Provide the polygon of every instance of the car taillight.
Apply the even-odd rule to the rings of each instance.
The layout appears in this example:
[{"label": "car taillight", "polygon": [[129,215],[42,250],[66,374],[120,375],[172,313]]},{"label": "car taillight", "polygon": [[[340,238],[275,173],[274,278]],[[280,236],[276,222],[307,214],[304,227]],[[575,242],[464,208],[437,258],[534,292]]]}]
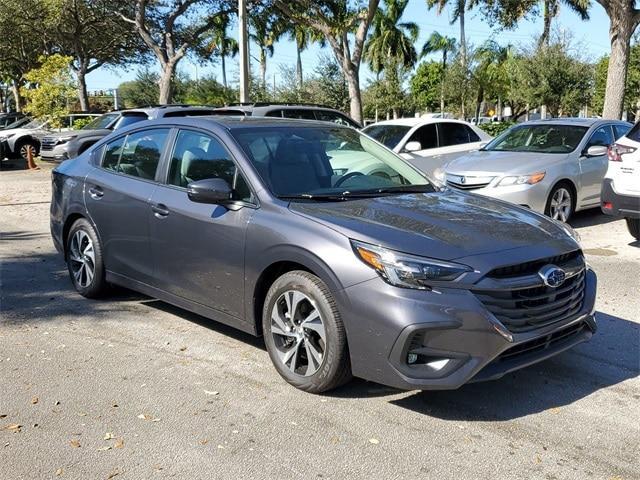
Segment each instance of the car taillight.
[{"label": "car taillight", "polygon": [[635,152],[636,148],[625,146],[617,143],[608,147],[608,157],[609,161],[616,162],[622,162],[622,155],[631,153]]}]

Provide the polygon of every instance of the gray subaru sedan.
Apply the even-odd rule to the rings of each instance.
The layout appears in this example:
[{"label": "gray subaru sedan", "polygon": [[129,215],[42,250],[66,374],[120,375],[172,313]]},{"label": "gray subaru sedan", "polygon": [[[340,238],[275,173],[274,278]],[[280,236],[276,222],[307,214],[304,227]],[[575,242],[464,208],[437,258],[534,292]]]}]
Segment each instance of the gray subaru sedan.
[{"label": "gray subaru sedan", "polygon": [[141,122],[110,135],[74,160],[65,161],[54,170],[50,225],[54,243],[66,260],[73,285],[84,297],[93,298],[107,293],[109,284],[124,286],[256,335],[263,335],[272,362],[285,381],[308,392],[323,392],[345,383],[352,375],[403,389],[452,389],[472,381],[489,380],[548,358],[590,338],[595,331],[596,275],[587,265],[572,229],[528,209],[454,189],[438,188],[396,154],[352,128],[312,121],[261,118],[199,117]]}]

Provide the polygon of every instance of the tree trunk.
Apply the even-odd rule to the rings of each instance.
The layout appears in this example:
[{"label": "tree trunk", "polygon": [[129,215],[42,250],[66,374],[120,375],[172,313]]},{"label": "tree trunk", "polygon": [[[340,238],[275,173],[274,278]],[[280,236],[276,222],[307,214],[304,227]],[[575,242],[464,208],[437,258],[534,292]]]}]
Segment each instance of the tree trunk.
[{"label": "tree trunk", "polygon": [[296,71],[298,85],[299,89],[303,89],[303,74],[302,69],[301,54],[301,50],[300,46],[297,41],[296,44],[296,52],[297,56]]},{"label": "tree trunk", "polygon": [[603,114],[603,118],[612,119],[620,119],[623,111],[625,88],[629,57],[631,35],[637,26],[638,19],[633,10],[630,2],[612,2],[607,10],[610,20],[610,31],[611,53],[608,66],[607,78]]},{"label": "tree trunk", "polygon": [[502,122],[503,120],[502,109],[503,111],[502,104],[502,100],[500,96],[498,96],[497,105],[497,120],[498,122]]},{"label": "tree trunk", "polygon": [[461,63],[465,68],[467,64],[467,48],[465,32],[465,18],[466,0],[458,0],[459,4],[459,14],[460,36],[460,43]]},{"label": "tree trunk", "polygon": [[359,80],[359,72],[351,68],[345,72],[350,98],[350,115],[353,120],[362,125],[363,123],[363,119],[361,95]]},{"label": "tree trunk", "polygon": [[445,90],[446,70],[447,54],[446,49],[443,53],[442,68],[441,80],[440,97],[440,112],[444,114],[445,100]]},{"label": "tree trunk", "polygon": [[163,105],[171,103],[172,99],[172,82],[175,70],[175,63],[169,62],[162,65],[162,71],[159,83],[159,104]]},{"label": "tree trunk", "polygon": [[15,107],[17,112],[21,112],[22,110],[22,98],[20,93],[19,82],[13,79],[11,87],[11,90],[13,94],[15,103]]},{"label": "tree trunk", "polygon": [[86,72],[84,68],[80,67],[76,72],[77,76],[77,82],[78,98],[80,105],[80,110],[84,112],[89,111],[89,103],[87,91],[86,80]]},{"label": "tree trunk", "polygon": [[222,78],[223,86],[226,91],[228,87],[227,82],[226,71],[225,54],[221,55],[221,60]]},{"label": "tree trunk", "polygon": [[543,31],[541,36],[538,42],[538,48],[542,48],[544,46],[549,46],[551,22],[552,18],[550,7],[551,0],[544,0],[544,4],[543,21]]},{"label": "tree trunk", "polygon": [[266,56],[263,51],[260,57],[260,64],[261,82],[261,86],[263,91],[266,91],[266,71],[267,67],[266,60]]},{"label": "tree trunk", "polygon": [[478,91],[477,97],[476,100],[476,109],[475,113],[476,125],[479,125],[479,120],[481,109],[481,105],[484,98],[484,91],[483,87],[480,87]]}]

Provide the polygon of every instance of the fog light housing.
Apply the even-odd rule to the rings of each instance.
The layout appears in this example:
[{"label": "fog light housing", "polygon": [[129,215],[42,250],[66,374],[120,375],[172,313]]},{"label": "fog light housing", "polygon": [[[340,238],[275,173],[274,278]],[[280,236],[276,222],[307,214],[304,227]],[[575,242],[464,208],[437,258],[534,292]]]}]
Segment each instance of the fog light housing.
[{"label": "fog light housing", "polygon": [[410,364],[414,364],[416,363],[418,359],[418,355],[414,353],[408,353],[407,358],[407,363]]}]

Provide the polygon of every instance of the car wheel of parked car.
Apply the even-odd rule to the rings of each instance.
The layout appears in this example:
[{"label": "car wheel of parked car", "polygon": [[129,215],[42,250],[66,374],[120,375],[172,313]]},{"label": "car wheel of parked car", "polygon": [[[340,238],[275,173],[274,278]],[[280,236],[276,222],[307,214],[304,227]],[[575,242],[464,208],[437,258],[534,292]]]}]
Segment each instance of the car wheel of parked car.
[{"label": "car wheel of parked car", "polygon": [[17,149],[18,153],[22,159],[27,160],[28,158],[29,152],[31,152],[32,159],[35,155],[36,157],[39,151],[37,142],[32,141],[28,140],[20,143]]},{"label": "car wheel of parked car", "polygon": [[101,247],[96,233],[92,225],[86,219],[79,219],[72,226],[67,237],[66,260],[71,279],[77,291],[86,298],[96,298],[105,292],[107,286],[105,278]]},{"label": "car wheel of parked car", "polygon": [[640,219],[636,218],[626,218],[627,226],[630,233],[636,240],[640,240]]},{"label": "car wheel of parked car", "polygon": [[263,312],[263,331],[268,352],[278,372],[287,382],[300,389],[313,393],[319,393],[338,387],[351,379],[351,371],[345,330],[335,301],[326,285],[316,276],[304,271],[291,271],[278,278],[269,289],[265,300]]},{"label": "car wheel of parked car", "polygon": [[573,196],[572,190],[567,183],[560,183],[555,186],[548,197],[545,214],[554,219],[567,223],[573,214],[575,202]]}]

